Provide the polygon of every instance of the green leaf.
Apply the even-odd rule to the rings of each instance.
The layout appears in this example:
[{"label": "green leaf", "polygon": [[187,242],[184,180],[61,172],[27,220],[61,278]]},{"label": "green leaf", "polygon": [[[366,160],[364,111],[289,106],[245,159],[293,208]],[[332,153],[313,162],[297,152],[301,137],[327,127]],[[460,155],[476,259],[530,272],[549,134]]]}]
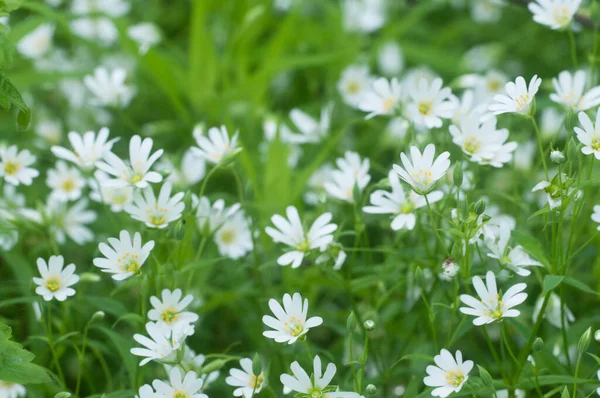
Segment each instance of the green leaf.
[{"label": "green leaf", "polygon": [[125,338],[120,334],[103,327],[92,325],[91,328],[102,332],[109,338],[117,350],[122,359],[122,363],[129,375],[131,385],[136,385],[136,376],[138,364],[137,361],[137,357],[131,354],[130,350],[133,346],[134,341],[132,336],[129,338]]},{"label": "green leaf", "polygon": [[542,295],[545,295],[549,293],[561,284],[565,278],[564,276],[552,275],[546,275],[543,281],[543,290]]},{"label": "green leaf", "polygon": [[517,242],[520,245],[530,254],[536,259],[544,265],[547,269],[551,269],[551,263],[548,259],[545,254],[546,250],[539,241],[530,235],[519,231],[514,230],[511,232],[512,236]]},{"label": "green leaf", "polygon": [[21,384],[33,384],[50,382],[51,380],[47,373],[45,368],[30,362],[35,358],[34,354],[22,348],[20,344],[10,340],[11,334],[11,329],[6,325],[0,323],[0,380]]},{"label": "green leaf", "polygon": [[[17,120],[17,130],[20,131],[24,130],[29,124],[31,120],[31,112],[27,105],[26,105],[17,89],[8,78],[6,74],[0,69],[0,104],[8,110],[11,103],[13,105],[18,109]],[[9,104],[9,106],[5,105]],[[1,4],[0,9],[1,11]]]},{"label": "green leaf", "polygon": [[594,290],[584,283],[572,277],[565,277],[564,282],[569,285],[583,292],[595,295],[600,295],[600,293]]},{"label": "green leaf", "polygon": [[22,1],[20,0],[0,0],[0,17],[2,17],[6,16],[11,12],[20,7]]}]

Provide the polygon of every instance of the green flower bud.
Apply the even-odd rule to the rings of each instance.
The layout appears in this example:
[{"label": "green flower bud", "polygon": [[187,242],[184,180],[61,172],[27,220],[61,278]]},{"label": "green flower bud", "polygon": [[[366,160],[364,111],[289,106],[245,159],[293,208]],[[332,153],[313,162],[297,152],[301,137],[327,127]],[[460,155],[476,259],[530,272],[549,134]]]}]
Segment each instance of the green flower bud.
[{"label": "green flower bud", "polygon": [[478,368],[479,374],[484,385],[493,390],[494,389],[493,384],[493,380],[491,376],[487,370],[482,367],[478,365],[477,364]]},{"label": "green flower bud", "polygon": [[368,384],[366,387],[366,391],[367,395],[375,395],[377,393],[377,389],[375,385],[371,384]]},{"label": "green flower bud", "polygon": [[104,319],[105,315],[106,314],[102,311],[98,311],[94,313],[91,318],[90,323],[96,320],[100,320]]},{"label": "green flower bud", "polygon": [[53,397],[56,398],[68,398],[72,396],[72,394],[68,392],[59,392]]},{"label": "green flower bud", "polygon": [[577,348],[579,353],[582,354],[586,352],[590,344],[592,335],[592,329],[590,326],[583,334],[579,340]]},{"label": "green flower bud", "polygon": [[463,171],[461,163],[454,166],[453,175],[453,182],[456,187],[461,187],[463,182]]},{"label": "green flower bud", "polygon": [[534,341],[533,345],[533,349],[535,352],[539,352],[540,351],[544,348],[544,344],[543,340],[539,337],[537,337]]},{"label": "green flower bud", "polygon": [[477,201],[474,207],[474,212],[478,215],[480,215],[484,213],[486,208],[485,202],[483,199],[479,199],[481,200]]},{"label": "green flower bud", "polygon": [[227,361],[228,360],[221,359],[217,359],[213,361],[212,361],[205,366],[201,368],[200,373],[201,374],[207,374],[220,369],[226,365]]},{"label": "green flower bud", "polygon": [[561,151],[555,150],[550,153],[550,155],[551,161],[556,164],[563,164],[566,160],[565,156],[564,155]]},{"label": "green flower bud", "polygon": [[369,320],[364,321],[364,327],[367,331],[371,331],[375,329],[375,323],[374,321],[369,319]]},{"label": "green flower bud", "polygon": [[92,283],[99,282],[101,279],[102,278],[98,275],[94,273],[89,272],[85,272],[81,274],[80,275],[80,281],[83,282],[88,282]]},{"label": "green flower bud", "polygon": [[260,375],[262,371],[262,365],[261,360],[257,352],[255,354],[252,361],[252,371],[254,375]]},{"label": "green flower bud", "polygon": [[354,330],[356,326],[356,318],[353,312],[351,312],[347,319],[346,326],[347,330],[351,332],[354,331]]}]

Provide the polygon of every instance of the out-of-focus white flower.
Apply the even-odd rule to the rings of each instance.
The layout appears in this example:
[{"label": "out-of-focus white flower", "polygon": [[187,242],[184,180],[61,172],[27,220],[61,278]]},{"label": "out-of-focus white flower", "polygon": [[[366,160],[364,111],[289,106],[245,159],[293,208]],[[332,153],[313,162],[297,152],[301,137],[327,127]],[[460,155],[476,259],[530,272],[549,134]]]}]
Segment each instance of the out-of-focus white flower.
[{"label": "out-of-focus white flower", "polygon": [[[402,229],[412,230],[416,223],[415,210],[426,206],[426,202],[425,197],[417,194],[412,191],[405,192],[400,182],[398,174],[392,170],[388,174],[388,179],[393,192],[378,190],[374,192],[370,195],[370,206],[363,207],[364,212],[372,214],[391,214],[393,217],[391,224],[392,230],[396,231]],[[426,195],[430,204],[441,200],[443,196],[443,192],[439,191],[434,191]]]},{"label": "out-of-focus white flower", "polygon": [[98,257],[93,259],[93,264],[104,272],[112,274],[113,279],[118,281],[126,279],[134,275],[138,275],[142,266],[145,262],[154,246],[154,241],[149,241],[142,246],[141,234],[137,231],[133,236],[133,240],[128,231],[124,230],[120,232],[119,238],[108,238],[108,242],[110,246],[103,242],[99,243],[99,250],[105,257]]},{"label": "out-of-focus white flower", "polygon": [[401,49],[397,42],[389,41],[382,46],[379,51],[377,60],[379,69],[384,75],[391,76],[398,75],[402,70],[404,66],[404,57]]},{"label": "out-of-focus white flower", "polygon": [[88,131],[82,135],[73,131],[68,134],[68,138],[73,149],[72,151],[60,146],[54,146],[50,149],[54,155],[60,158],[71,162],[86,170],[91,170],[102,157],[111,150],[113,145],[119,138],[108,140],[109,132],[108,128],[104,127],[99,130],[97,135],[92,131]]},{"label": "out-of-focus white flower", "polygon": [[152,23],[140,23],[129,27],[127,31],[128,36],[138,44],[139,49],[139,53],[142,55],[146,54],[149,49],[159,43],[161,39],[161,33],[157,26]]},{"label": "out-of-focus white flower", "polygon": [[70,21],[69,25],[73,34],[86,40],[98,42],[100,44],[107,47],[113,44],[118,39],[118,31],[115,25],[111,19],[106,17],[100,17],[94,18],[82,17]]},{"label": "out-of-focus white flower", "polygon": [[367,66],[359,65],[351,65],[343,70],[340,78],[337,84],[337,88],[344,102],[348,105],[357,108],[362,99],[363,95],[369,91],[371,87],[373,79]]},{"label": "out-of-focus white flower", "polygon": [[245,216],[243,210],[235,214],[224,222],[215,234],[214,239],[220,254],[233,259],[237,259],[243,257],[253,249],[253,242],[248,219]]},{"label": "out-of-focus white flower", "polygon": [[350,31],[368,33],[377,30],[383,26],[385,22],[386,9],[384,0],[344,0],[342,4],[343,23],[346,30]]},{"label": "out-of-focus white flower", "polygon": [[575,127],[574,129],[578,140],[584,145],[581,151],[586,155],[594,155],[596,159],[600,160],[600,107],[597,112],[595,124],[594,125],[588,115],[584,112],[580,112],[578,115],[579,122],[583,128]]},{"label": "out-of-focus white flower", "polygon": [[169,373],[169,382],[168,384],[160,380],[154,380],[152,384],[157,393],[157,396],[163,397],[184,398],[209,398],[206,394],[201,393],[204,383],[202,378],[198,378],[196,373],[194,371],[190,371],[183,375],[179,367],[173,367]]},{"label": "out-of-focus white flower", "polygon": [[94,75],[86,75],[83,80],[86,87],[91,91],[94,96],[89,102],[94,105],[124,108],[129,104],[135,93],[133,88],[125,84],[127,73],[125,69],[119,68],[110,71],[103,67],[99,67],[94,70]]},{"label": "out-of-focus white flower", "polygon": [[332,171],[330,175],[331,179],[323,184],[324,189],[331,197],[351,203],[354,203],[354,193],[355,187],[361,193],[369,182],[371,178],[369,174],[370,162],[368,158],[361,159],[359,154],[355,152],[346,151],[343,158],[336,159],[336,164],[339,168]]},{"label": "out-of-focus white flower", "polygon": [[393,168],[399,175],[401,179],[408,183],[417,193],[422,194],[428,193],[433,189],[436,182],[445,175],[450,165],[449,152],[443,152],[434,161],[435,151],[435,144],[427,145],[422,154],[416,146],[412,146],[410,149],[411,160],[403,153],[400,155],[403,167],[394,164]]},{"label": "out-of-focus white flower", "polygon": [[296,108],[292,109],[290,112],[290,118],[294,125],[301,134],[288,134],[284,137],[288,140],[288,142],[301,144],[306,143],[315,143],[320,141],[328,135],[331,121],[331,116],[333,109],[333,104],[331,103],[324,106],[321,111],[320,120],[316,120],[304,112]]},{"label": "out-of-focus white flower", "polygon": [[378,115],[388,115],[393,114],[397,107],[401,98],[401,92],[402,86],[395,77],[388,81],[386,78],[379,78],[373,82],[371,89],[365,92],[361,97],[358,104],[358,108],[361,110],[369,113],[366,117],[367,120]]},{"label": "out-of-focus white flower", "polygon": [[23,37],[17,44],[16,49],[22,56],[33,59],[38,59],[44,56],[50,49],[52,45],[52,38],[54,33],[55,27],[52,23],[45,23],[40,25],[35,29]]},{"label": "out-of-focus white flower", "polygon": [[227,208],[223,199],[218,199],[211,205],[209,199],[204,196],[199,199],[196,213],[199,229],[203,232],[214,233],[228,220],[240,210],[241,204],[237,203]]},{"label": "out-of-focus white flower", "polygon": [[430,84],[425,78],[418,81],[416,89],[408,93],[409,99],[405,111],[407,118],[416,124],[429,128],[442,127],[442,118],[447,119],[452,117],[457,104],[455,100],[453,102],[451,89],[447,87],[443,88],[443,82],[441,78],[435,78]]},{"label": "out-of-focus white flower", "polygon": [[391,119],[390,118],[386,131],[388,134],[389,138],[395,141],[404,139],[409,128],[411,124],[407,120],[401,117],[396,117]]},{"label": "out-of-focus white flower", "polygon": [[19,151],[16,145],[12,145],[8,147],[0,147],[0,177],[3,177],[4,181],[15,186],[20,184],[27,185],[31,185],[33,181],[39,174],[38,170],[30,167],[36,160],[36,157],[28,150]]},{"label": "out-of-focus white flower", "polygon": [[55,145],[59,143],[63,135],[62,125],[59,121],[47,119],[41,119],[35,126],[35,130],[36,134],[46,142],[52,145]]},{"label": "out-of-focus white flower", "polygon": [[329,162],[320,167],[312,174],[307,183],[308,187],[304,194],[304,201],[309,204],[314,205],[325,199],[326,190],[324,186],[326,182],[332,179],[331,174],[334,170],[333,166]]},{"label": "out-of-focus white flower", "polygon": [[551,79],[556,93],[549,94],[551,100],[575,111],[584,111],[594,107],[600,104],[600,86],[596,86],[584,94],[586,76],[584,70],[578,70],[573,75],[568,71],[561,71],[557,78]]},{"label": "out-of-focus white flower", "polygon": [[517,148],[514,153],[514,163],[516,167],[522,170],[528,170],[532,167],[534,157],[537,152],[537,144],[533,141],[527,141],[527,142],[519,144]]},{"label": "out-of-focus white flower", "polygon": [[166,228],[168,224],[179,219],[186,205],[182,201],[185,193],[181,192],[177,193],[171,197],[172,185],[166,181],[161,188],[158,197],[155,196],[152,186],[147,186],[142,193],[136,192],[134,196],[133,203],[125,205],[123,209],[135,219],[144,222],[147,227],[161,229]]},{"label": "out-of-focus white flower", "polygon": [[489,238],[489,237],[485,239],[485,244],[491,252],[487,256],[497,259],[502,264],[514,271],[517,275],[524,276],[530,275],[532,273],[525,267],[538,266],[542,266],[541,263],[531,258],[522,246],[519,245],[513,248],[508,247],[508,243],[511,235],[511,227],[506,223],[501,223],[497,231],[497,237]]},{"label": "out-of-focus white flower", "polygon": [[71,286],[75,284],[79,281],[79,276],[75,275],[75,264],[69,264],[63,270],[64,260],[63,256],[51,256],[47,262],[42,258],[37,258],[37,265],[41,278],[34,277],[33,282],[37,285],[36,293],[42,296],[45,301],[51,301],[54,297],[59,301],[65,301],[67,297],[73,296],[76,292]]},{"label": "out-of-focus white flower", "polygon": [[105,14],[115,18],[123,16],[127,14],[131,8],[131,4],[125,0],[73,0],[71,7],[71,11],[75,14],[82,15],[97,13]]},{"label": "out-of-focus white flower", "polygon": [[581,0],[536,0],[529,3],[528,6],[529,10],[533,13],[533,18],[535,22],[549,27],[555,30],[567,27],[571,22],[581,3]]},{"label": "out-of-focus white flower", "polygon": [[88,183],[92,190],[89,197],[96,202],[103,203],[110,206],[112,212],[121,212],[125,206],[132,202],[134,190],[132,186],[129,185],[125,186],[107,186],[106,183],[110,178],[107,174],[100,170],[97,170],[94,174],[94,179],[90,179]]},{"label": "out-of-focus white flower", "polygon": [[237,149],[237,143],[238,131],[230,138],[226,127],[224,126],[219,127],[221,128],[213,127],[208,130],[208,137],[205,137],[202,133],[202,129],[198,127],[194,129],[193,135],[198,146],[196,147],[192,147],[192,150],[199,156],[203,158],[208,162],[215,164],[220,163],[222,159]]},{"label": "out-of-focus white flower", "polygon": [[[201,354],[196,354],[189,346],[185,345],[183,355],[181,359],[181,362],[177,365],[164,364],[165,371],[166,370],[168,374],[172,368],[178,366],[182,369],[187,372],[193,370],[198,373],[202,373],[202,367],[206,361],[206,357]],[[202,391],[208,388],[210,384],[217,380],[220,374],[218,370],[203,375],[204,385],[203,383]]]},{"label": "out-of-focus white flower", "polygon": [[108,186],[119,187],[129,185],[139,188],[143,188],[147,187],[149,183],[158,183],[162,181],[162,177],[158,172],[150,171],[152,166],[164,152],[161,148],[151,155],[153,140],[149,137],[142,140],[139,135],[134,135],[131,139],[129,145],[129,161],[126,163],[117,156],[111,152],[104,153],[103,161],[99,161],[95,164],[99,169],[113,176],[113,178],[102,183]]},{"label": "out-of-focus white flower", "polygon": [[5,381],[0,381],[0,396],[7,398],[17,398],[26,396],[26,390],[24,386],[19,384],[14,383]]},{"label": "out-of-focus white flower", "polygon": [[[507,389],[502,390],[496,391],[496,394],[497,398],[508,398],[510,397],[509,392]],[[526,393],[524,390],[516,389],[514,390],[515,398],[524,398],[526,397]]]},{"label": "out-of-focus white flower", "polygon": [[[563,319],[560,317],[563,312],[560,307],[564,307],[564,322],[565,328],[568,328],[569,324],[575,322],[575,318],[572,312],[565,304],[563,305],[559,296],[555,293],[550,293],[550,297],[545,311],[543,317],[553,326],[562,330]],[[532,322],[536,322],[543,303],[543,298],[541,295],[535,304],[532,316]]]},{"label": "out-of-focus white flower", "polygon": [[502,3],[501,0],[479,0],[471,3],[471,16],[475,22],[482,24],[489,24],[497,22],[500,20],[502,14],[501,11],[501,7]]},{"label": "out-of-focus white flower", "polygon": [[525,115],[529,113],[532,103],[542,81],[542,79],[534,75],[527,87],[525,80],[522,76],[517,77],[516,81],[506,83],[505,90],[507,95],[501,94],[496,95],[493,97],[495,102],[489,106],[489,110],[495,114],[510,113],[516,113]]},{"label": "out-of-focus white flower", "polygon": [[48,170],[46,183],[52,190],[51,196],[61,201],[78,200],[81,196],[82,190],[85,186],[85,181],[78,169],[74,167],[70,167],[63,161],[58,161],[56,164],[56,168]]},{"label": "out-of-focus white flower", "polygon": [[[592,221],[593,221],[600,224],[600,205],[595,205],[593,209],[594,212],[593,213],[591,217]],[[600,225],[598,225],[597,230],[599,230],[600,232]]]},{"label": "out-of-focus white flower", "polygon": [[190,148],[183,153],[179,169],[167,158],[163,156],[157,164],[156,169],[168,173],[166,180],[170,182],[175,186],[186,187],[186,188],[194,185],[204,178],[206,171],[206,164],[204,159],[196,155],[194,151]]},{"label": "out-of-focus white flower", "polygon": [[225,380],[228,385],[236,388],[232,394],[237,397],[252,398],[252,396],[259,393],[262,389],[264,385],[263,383],[265,379],[263,372],[257,375],[254,374],[253,369],[252,359],[248,358],[243,358],[239,361],[240,363],[241,369],[234,368],[230,369],[230,374]]}]

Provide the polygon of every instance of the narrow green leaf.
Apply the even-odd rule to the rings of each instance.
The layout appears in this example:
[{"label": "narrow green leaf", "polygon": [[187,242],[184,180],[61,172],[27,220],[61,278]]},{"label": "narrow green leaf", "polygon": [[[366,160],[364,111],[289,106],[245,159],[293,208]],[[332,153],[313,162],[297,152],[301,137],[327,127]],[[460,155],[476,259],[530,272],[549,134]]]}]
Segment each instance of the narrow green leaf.
[{"label": "narrow green leaf", "polygon": [[539,241],[530,235],[519,231],[513,230],[511,234],[514,240],[520,245],[530,254],[536,259],[542,263],[547,269],[551,269],[551,263],[548,259],[545,254],[547,251],[542,245]]},{"label": "narrow green leaf", "polygon": [[564,276],[552,275],[546,275],[543,281],[543,290],[542,294],[544,295],[549,293],[561,284],[565,278]]}]

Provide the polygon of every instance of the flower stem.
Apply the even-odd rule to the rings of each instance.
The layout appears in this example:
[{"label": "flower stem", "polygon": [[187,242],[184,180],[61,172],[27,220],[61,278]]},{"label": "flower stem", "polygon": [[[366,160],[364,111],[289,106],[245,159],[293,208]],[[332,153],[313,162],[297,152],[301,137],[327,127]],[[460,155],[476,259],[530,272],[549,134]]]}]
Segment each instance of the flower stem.
[{"label": "flower stem", "polygon": [[47,329],[47,333],[48,343],[53,359],[56,368],[60,379],[63,386],[66,386],[64,375],[55,349],[53,340],[52,335],[52,312],[51,310],[52,306],[50,301],[47,305],[48,322]]},{"label": "flower stem", "polygon": [[576,45],[574,35],[572,29],[568,28],[567,27],[567,32],[569,39],[571,53],[571,57],[573,64],[573,65],[576,69],[578,67],[578,63],[576,49]]},{"label": "flower stem", "polygon": [[535,324],[532,330],[528,341],[526,345],[523,349],[520,354],[519,363],[518,369],[514,379],[517,381],[522,371],[528,355],[530,351],[540,326],[547,306],[550,298],[549,292],[544,298]]},{"label": "flower stem", "polygon": [[543,146],[541,134],[536,121],[534,117],[533,116],[529,116],[530,119],[533,125],[536,134],[538,145],[538,147],[540,154],[546,178],[547,180],[549,177],[548,170],[546,162],[546,158]]},{"label": "flower stem", "polygon": [[441,236],[440,235],[435,221],[434,214],[427,196],[427,194],[423,195],[426,201],[427,206],[430,217],[431,226],[434,231],[437,238],[447,256],[450,257],[450,253],[448,251],[444,241],[443,241]]},{"label": "flower stem", "polygon": [[[582,352],[579,352],[576,364],[575,372],[574,376],[573,393],[573,397],[577,397],[577,386],[578,388],[577,380],[579,372],[579,368],[582,354]],[[566,351],[566,355],[568,358],[568,351]]]}]

